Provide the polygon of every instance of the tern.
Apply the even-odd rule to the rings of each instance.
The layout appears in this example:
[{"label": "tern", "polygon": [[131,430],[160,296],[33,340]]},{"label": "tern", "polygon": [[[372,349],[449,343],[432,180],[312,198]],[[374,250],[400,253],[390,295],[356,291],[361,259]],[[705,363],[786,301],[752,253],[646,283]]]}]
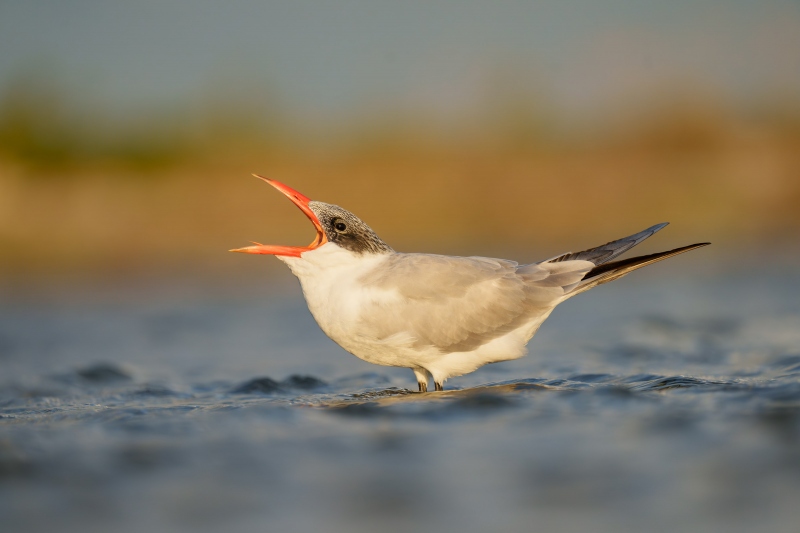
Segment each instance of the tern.
[{"label": "tern", "polygon": [[467,374],[486,364],[517,359],[525,355],[527,343],[558,304],[589,289],[617,279],[642,267],[711,243],[699,243],[649,255],[620,260],[616,258],[668,225],[661,223],[634,234],[597,247],[525,265],[503,259],[396,252],[357,216],[338,206],[312,200],[279,181],[255,175],[283,193],[311,220],[317,232],[314,241],[306,247],[259,244],[230,251],[274,255],[287,264],[300,283],[310,312],[326,335],[347,351],[365,361],[379,365],[409,368],[414,372],[420,392],[427,392],[430,379],[439,392],[448,378]]}]

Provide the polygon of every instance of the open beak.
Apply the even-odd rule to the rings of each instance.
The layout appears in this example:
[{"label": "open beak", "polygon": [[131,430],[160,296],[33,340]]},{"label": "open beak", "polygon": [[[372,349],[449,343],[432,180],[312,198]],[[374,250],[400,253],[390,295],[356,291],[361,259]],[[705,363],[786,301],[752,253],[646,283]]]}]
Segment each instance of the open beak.
[{"label": "open beak", "polygon": [[229,250],[232,252],[237,252],[255,254],[267,254],[285,256],[300,257],[302,253],[315,249],[328,242],[319,220],[308,205],[311,200],[307,197],[287,186],[275,180],[270,179],[254,174],[254,176],[266,182],[276,188],[290,199],[309,219],[314,224],[317,234],[315,239],[309,246],[303,247],[272,245],[265,245],[256,243],[252,246]]}]

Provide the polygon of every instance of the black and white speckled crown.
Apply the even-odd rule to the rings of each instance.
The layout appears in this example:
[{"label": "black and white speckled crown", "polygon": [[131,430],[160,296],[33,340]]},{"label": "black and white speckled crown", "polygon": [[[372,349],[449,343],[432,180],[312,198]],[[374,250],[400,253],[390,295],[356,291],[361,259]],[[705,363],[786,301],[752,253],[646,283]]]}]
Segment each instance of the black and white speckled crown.
[{"label": "black and white speckled crown", "polygon": [[333,243],[356,254],[381,254],[394,252],[392,248],[388,245],[364,222],[348,211],[336,205],[315,201],[311,201],[308,206],[316,214],[329,242]]}]

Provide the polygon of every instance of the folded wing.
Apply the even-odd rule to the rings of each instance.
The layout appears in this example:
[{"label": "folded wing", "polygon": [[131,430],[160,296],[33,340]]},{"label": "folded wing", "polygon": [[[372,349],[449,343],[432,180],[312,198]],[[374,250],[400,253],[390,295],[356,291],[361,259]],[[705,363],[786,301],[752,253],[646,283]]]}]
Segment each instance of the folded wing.
[{"label": "folded wing", "polygon": [[394,297],[388,298],[375,297],[361,315],[362,324],[371,337],[384,339],[398,335],[408,336],[415,348],[431,346],[443,353],[471,351],[492,340],[524,325],[541,314],[549,312],[564,296],[595,264],[587,261],[567,261],[549,264],[519,266],[511,261],[478,257],[456,257],[422,254],[395,254],[377,269],[364,277],[365,284]]}]

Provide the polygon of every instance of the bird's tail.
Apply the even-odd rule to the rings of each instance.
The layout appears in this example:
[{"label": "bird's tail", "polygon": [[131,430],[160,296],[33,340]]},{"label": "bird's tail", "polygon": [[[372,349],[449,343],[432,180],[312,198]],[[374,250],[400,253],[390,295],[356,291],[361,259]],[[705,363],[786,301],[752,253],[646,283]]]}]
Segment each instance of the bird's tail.
[{"label": "bird's tail", "polygon": [[617,279],[633,271],[643,267],[686,252],[712,244],[707,242],[694,244],[663,252],[599,264],[587,272],[580,283],[570,292],[569,296],[573,296],[597,286]]},{"label": "bird's tail", "polygon": [[668,223],[660,223],[635,234],[592,248],[578,252],[572,253],[572,252],[560,255],[541,262],[539,263],[552,263],[576,260],[580,260],[589,261],[597,265],[609,262],[632,248],[662,229],[668,225]]}]

